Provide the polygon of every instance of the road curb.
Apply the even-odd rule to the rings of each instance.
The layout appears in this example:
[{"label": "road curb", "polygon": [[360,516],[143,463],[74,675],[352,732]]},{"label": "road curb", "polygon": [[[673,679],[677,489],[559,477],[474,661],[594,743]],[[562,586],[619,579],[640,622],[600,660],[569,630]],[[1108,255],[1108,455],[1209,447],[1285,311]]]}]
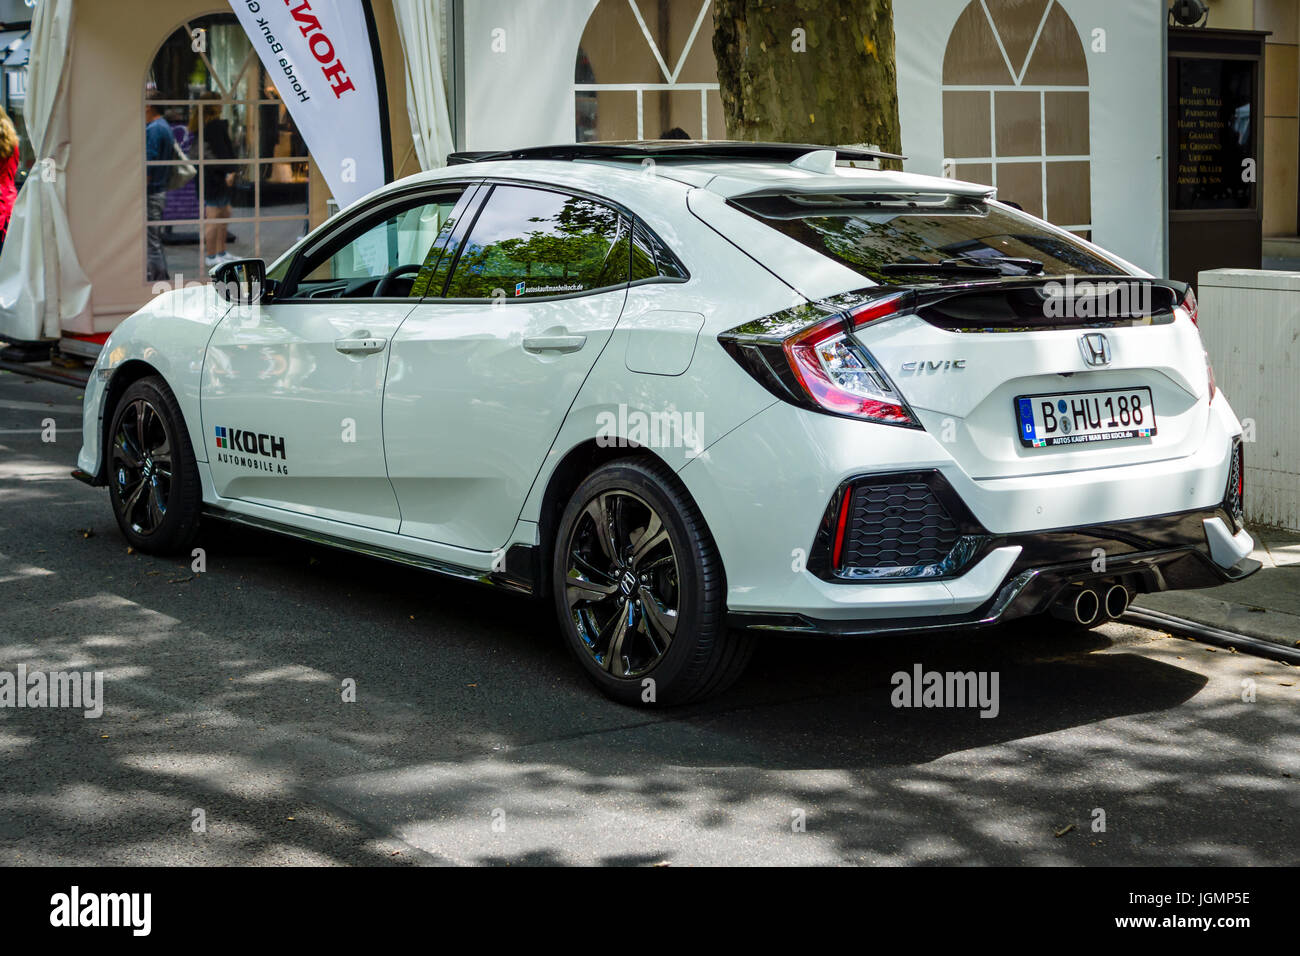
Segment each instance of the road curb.
[{"label": "road curb", "polygon": [[1185,592],[1144,595],[1132,606],[1134,610],[1166,615],[1195,624],[1246,636],[1296,651],[1300,638],[1300,616],[1255,605],[1232,602]]},{"label": "road curb", "polygon": [[1189,637],[1205,643],[1234,648],[1240,651],[1266,657],[1300,666],[1300,648],[1286,646],[1275,641],[1238,633],[1157,611],[1131,606],[1122,619],[1141,626],[1163,630],[1178,636]]}]

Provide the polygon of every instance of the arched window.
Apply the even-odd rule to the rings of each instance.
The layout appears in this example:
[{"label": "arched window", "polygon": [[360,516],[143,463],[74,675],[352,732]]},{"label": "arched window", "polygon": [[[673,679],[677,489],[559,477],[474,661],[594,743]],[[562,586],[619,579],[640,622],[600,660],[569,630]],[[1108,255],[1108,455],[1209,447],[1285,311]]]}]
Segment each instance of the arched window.
[{"label": "arched window", "polygon": [[584,29],[575,65],[575,141],[653,139],[670,132],[692,139],[722,139],[725,131],[712,39],[712,0],[599,0]]},{"label": "arched window", "polygon": [[1025,210],[1085,236],[1091,231],[1089,80],[1085,49],[1073,21],[1057,0],[972,0],[958,19],[948,40],[943,67],[943,111],[944,153],[956,178],[997,186],[1000,198],[1017,203]]},{"label": "arched window", "polygon": [[[178,27],[158,49],[145,82],[145,117],[146,273],[146,280],[204,281],[220,250],[229,258],[259,257],[272,261],[307,231],[309,210],[309,156],[306,145],[237,18],[231,13],[217,13],[190,20]],[[174,150],[165,158],[167,142],[148,126],[159,113],[197,175],[179,186],[173,172],[184,164]]]}]

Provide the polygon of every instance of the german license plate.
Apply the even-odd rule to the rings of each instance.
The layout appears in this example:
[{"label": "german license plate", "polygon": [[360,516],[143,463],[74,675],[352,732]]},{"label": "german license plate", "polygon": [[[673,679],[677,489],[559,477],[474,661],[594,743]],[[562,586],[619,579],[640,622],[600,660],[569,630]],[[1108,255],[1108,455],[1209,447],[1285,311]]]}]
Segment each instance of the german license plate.
[{"label": "german license plate", "polygon": [[1081,445],[1126,439],[1149,438],[1157,433],[1156,418],[1150,389],[1146,387],[1020,396],[1014,399],[1021,446],[1035,448],[1064,445]]}]

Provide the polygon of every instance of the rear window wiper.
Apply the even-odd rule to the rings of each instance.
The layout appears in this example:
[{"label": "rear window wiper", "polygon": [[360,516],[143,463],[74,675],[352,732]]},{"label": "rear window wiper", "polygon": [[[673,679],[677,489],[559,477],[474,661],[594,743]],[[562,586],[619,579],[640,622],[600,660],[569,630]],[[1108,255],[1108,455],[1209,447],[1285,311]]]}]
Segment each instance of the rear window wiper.
[{"label": "rear window wiper", "polygon": [[964,256],[944,260],[944,263],[972,263],[994,267],[1011,266],[1022,269],[1026,275],[1040,275],[1044,268],[1044,262],[1028,258],[1014,257],[986,257]]}]

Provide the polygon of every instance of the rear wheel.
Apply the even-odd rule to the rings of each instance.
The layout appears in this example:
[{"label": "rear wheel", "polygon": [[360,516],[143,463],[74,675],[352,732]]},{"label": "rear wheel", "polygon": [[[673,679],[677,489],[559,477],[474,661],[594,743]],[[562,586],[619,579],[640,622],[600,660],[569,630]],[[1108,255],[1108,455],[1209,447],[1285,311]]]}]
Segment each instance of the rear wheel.
[{"label": "rear wheel", "polygon": [[622,460],[600,467],[578,487],[562,517],[556,535],[552,580],[557,612],[567,644],[594,682],[611,698],[627,704],[681,704],[719,693],[738,677],[751,656],[751,642],[746,635],[729,631],[725,623],[725,585],[721,560],[698,509],[669,469],[655,461]]},{"label": "rear wheel", "polygon": [[110,424],[107,472],[111,503],[120,529],[130,544],[141,551],[158,554],[174,553],[188,547],[197,531],[201,494],[195,457],[181,411],[171,391],[160,377],[150,376],[131,384],[119,399]]}]

